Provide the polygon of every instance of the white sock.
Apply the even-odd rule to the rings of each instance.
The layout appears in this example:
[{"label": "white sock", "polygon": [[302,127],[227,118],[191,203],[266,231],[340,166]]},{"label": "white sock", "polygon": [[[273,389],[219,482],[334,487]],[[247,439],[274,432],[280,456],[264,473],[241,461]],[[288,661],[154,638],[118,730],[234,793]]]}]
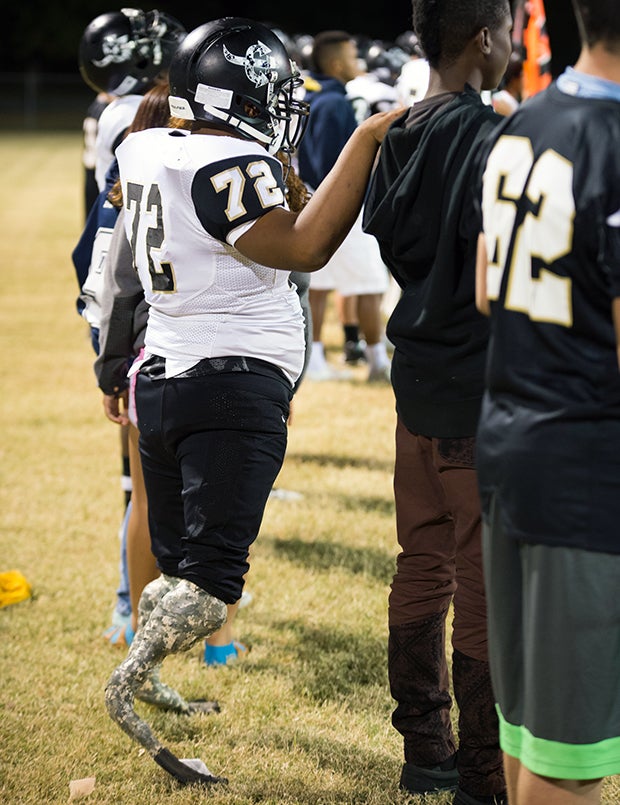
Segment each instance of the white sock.
[{"label": "white sock", "polygon": [[366,346],[365,352],[369,365],[371,369],[382,369],[388,367],[390,364],[390,360],[384,343],[381,341],[374,344]]},{"label": "white sock", "polygon": [[308,371],[315,372],[320,370],[325,366],[326,362],[323,343],[314,341],[312,344],[312,348],[308,364]]}]

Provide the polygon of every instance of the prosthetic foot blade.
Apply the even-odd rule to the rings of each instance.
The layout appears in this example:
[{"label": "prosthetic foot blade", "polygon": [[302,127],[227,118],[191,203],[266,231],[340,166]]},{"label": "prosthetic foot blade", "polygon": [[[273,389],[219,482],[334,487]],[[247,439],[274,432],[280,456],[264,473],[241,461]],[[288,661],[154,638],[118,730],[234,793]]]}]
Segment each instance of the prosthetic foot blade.
[{"label": "prosthetic foot blade", "polygon": [[209,773],[203,773],[193,768],[182,761],[166,748],[161,748],[153,757],[156,763],[183,785],[192,784],[198,784],[206,786],[221,785],[229,781],[225,778],[216,776]]}]

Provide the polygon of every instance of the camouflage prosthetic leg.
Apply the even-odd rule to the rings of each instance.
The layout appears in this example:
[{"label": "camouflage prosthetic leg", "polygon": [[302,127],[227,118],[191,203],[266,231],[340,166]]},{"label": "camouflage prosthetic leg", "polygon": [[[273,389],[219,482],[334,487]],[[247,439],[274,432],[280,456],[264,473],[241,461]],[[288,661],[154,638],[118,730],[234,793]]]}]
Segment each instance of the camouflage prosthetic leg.
[{"label": "camouflage prosthetic leg", "polygon": [[[142,701],[164,709],[187,715],[198,713],[216,713],[220,710],[218,702],[203,700],[187,701],[178,691],[162,682],[159,676],[161,664],[150,670],[144,684],[135,693],[135,697]],[[142,628],[147,622],[152,612],[162,597],[179,583],[181,579],[163,574],[144,587],[139,603],[138,629]]]},{"label": "camouflage prosthetic leg", "polygon": [[129,649],[126,659],[115,669],[107,683],[105,695],[106,706],[111,717],[130,737],[144,747],[158,764],[182,783],[196,783],[209,784],[224,782],[223,778],[200,772],[184,763],[162,745],[149,726],[134,710],[134,696],[143,687],[145,695],[152,683],[157,688],[158,676],[156,672],[163,659],[170,654],[188,650],[198,641],[206,637],[221,627],[226,620],[227,610],[224,603],[187,580],[172,584],[164,579],[161,585],[169,584],[171,588],[157,601],[147,621],[139,628]]}]

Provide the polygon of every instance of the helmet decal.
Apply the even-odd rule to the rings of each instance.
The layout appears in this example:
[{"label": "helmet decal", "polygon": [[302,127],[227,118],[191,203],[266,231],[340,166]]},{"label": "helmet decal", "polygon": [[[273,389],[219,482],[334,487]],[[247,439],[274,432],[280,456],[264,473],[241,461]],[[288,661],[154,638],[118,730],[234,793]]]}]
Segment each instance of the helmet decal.
[{"label": "helmet decal", "polygon": [[86,26],[80,41],[78,56],[80,71],[86,83],[98,92],[104,91],[119,95],[144,91],[153,83],[160,72],[168,66],[177,48],[186,35],[184,27],[172,16],[156,10],[145,12],[139,9],[125,8],[120,11],[110,12],[99,15]]},{"label": "helmet decal", "polygon": [[257,87],[277,81],[278,73],[275,68],[277,63],[276,60],[269,56],[271,49],[259,40],[257,43],[248,47],[244,56],[237,56],[230,52],[224,43],[223,48],[223,53],[226,60],[233,64],[244,67],[247,78]]},{"label": "helmet decal", "polygon": [[104,37],[101,43],[103,58],[98,60],[92,59],[92,63],[98,67],[105,67],[112,63],[121,63],[128,62],[131,58],[134,47],[134,43],[127,34],[122,35],[110,34]]},{"label": "helmet decal", "polygon": [[307,123],[309,107],[296,93],[301,86],[301,78],[283,43],[273,31],[260,23],[241,17],[224,17],[204,24],[190,32],[177,49],[170,65],[169,77],[174,115],[184,118],[218,126],[260,143],[273,155],[278,149],[293,153]]}]

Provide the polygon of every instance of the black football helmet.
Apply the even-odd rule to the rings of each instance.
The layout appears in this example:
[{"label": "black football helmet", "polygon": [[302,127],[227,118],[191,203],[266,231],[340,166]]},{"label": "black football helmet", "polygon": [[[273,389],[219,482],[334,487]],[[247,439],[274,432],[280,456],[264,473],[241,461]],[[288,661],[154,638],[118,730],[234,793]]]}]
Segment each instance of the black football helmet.
[{"label": "black football helmet", "polygon": [[176,117],[231,127],[246,137],[261,142],[272,155],[279,150],[292,153],[302,137],[308,117],[309,105],[297,98],[295,93],[303,84],[298,70],[280,39],[269,27],[245,18],[226,17],[202,25],[189,33],[174,55],[169,70],[171,114]]},{"label": "black football helmet", "polygon": [[377,73],[381,79],[389,83],[393,83],[398,76],[405,62],[409,60],[409,55],[398,46],[392,45],[391,43],[380,40],[372,40],[368,45],[364,55],[364,60],[369,72]]},{"label": "black football helmet", "polygon": [[296,51],[298,54],[299,64],[302,70],[310,71],[313,69],[312,56],[314,37],[310,34],[305,34],[298,34],[293,37]]},{"label": "black football helmet", "polygon": [[144,92],[158,75],[169,67],[172,56],[187,32],[179,21],[169,15],[156,10],[146,11],[130,8],[124,8],[118,11],[101,14],[92,20],[86,28],[82,36],[79,49],[79,68],[84,81],[97,92],[104,91],[118,96]]},{"label": "black football helmet", "polygon": [[395,44],[410,56],[416,56],[420,58],[425,57],[417,35],[412,30],[406,30],[396,37]]}]

